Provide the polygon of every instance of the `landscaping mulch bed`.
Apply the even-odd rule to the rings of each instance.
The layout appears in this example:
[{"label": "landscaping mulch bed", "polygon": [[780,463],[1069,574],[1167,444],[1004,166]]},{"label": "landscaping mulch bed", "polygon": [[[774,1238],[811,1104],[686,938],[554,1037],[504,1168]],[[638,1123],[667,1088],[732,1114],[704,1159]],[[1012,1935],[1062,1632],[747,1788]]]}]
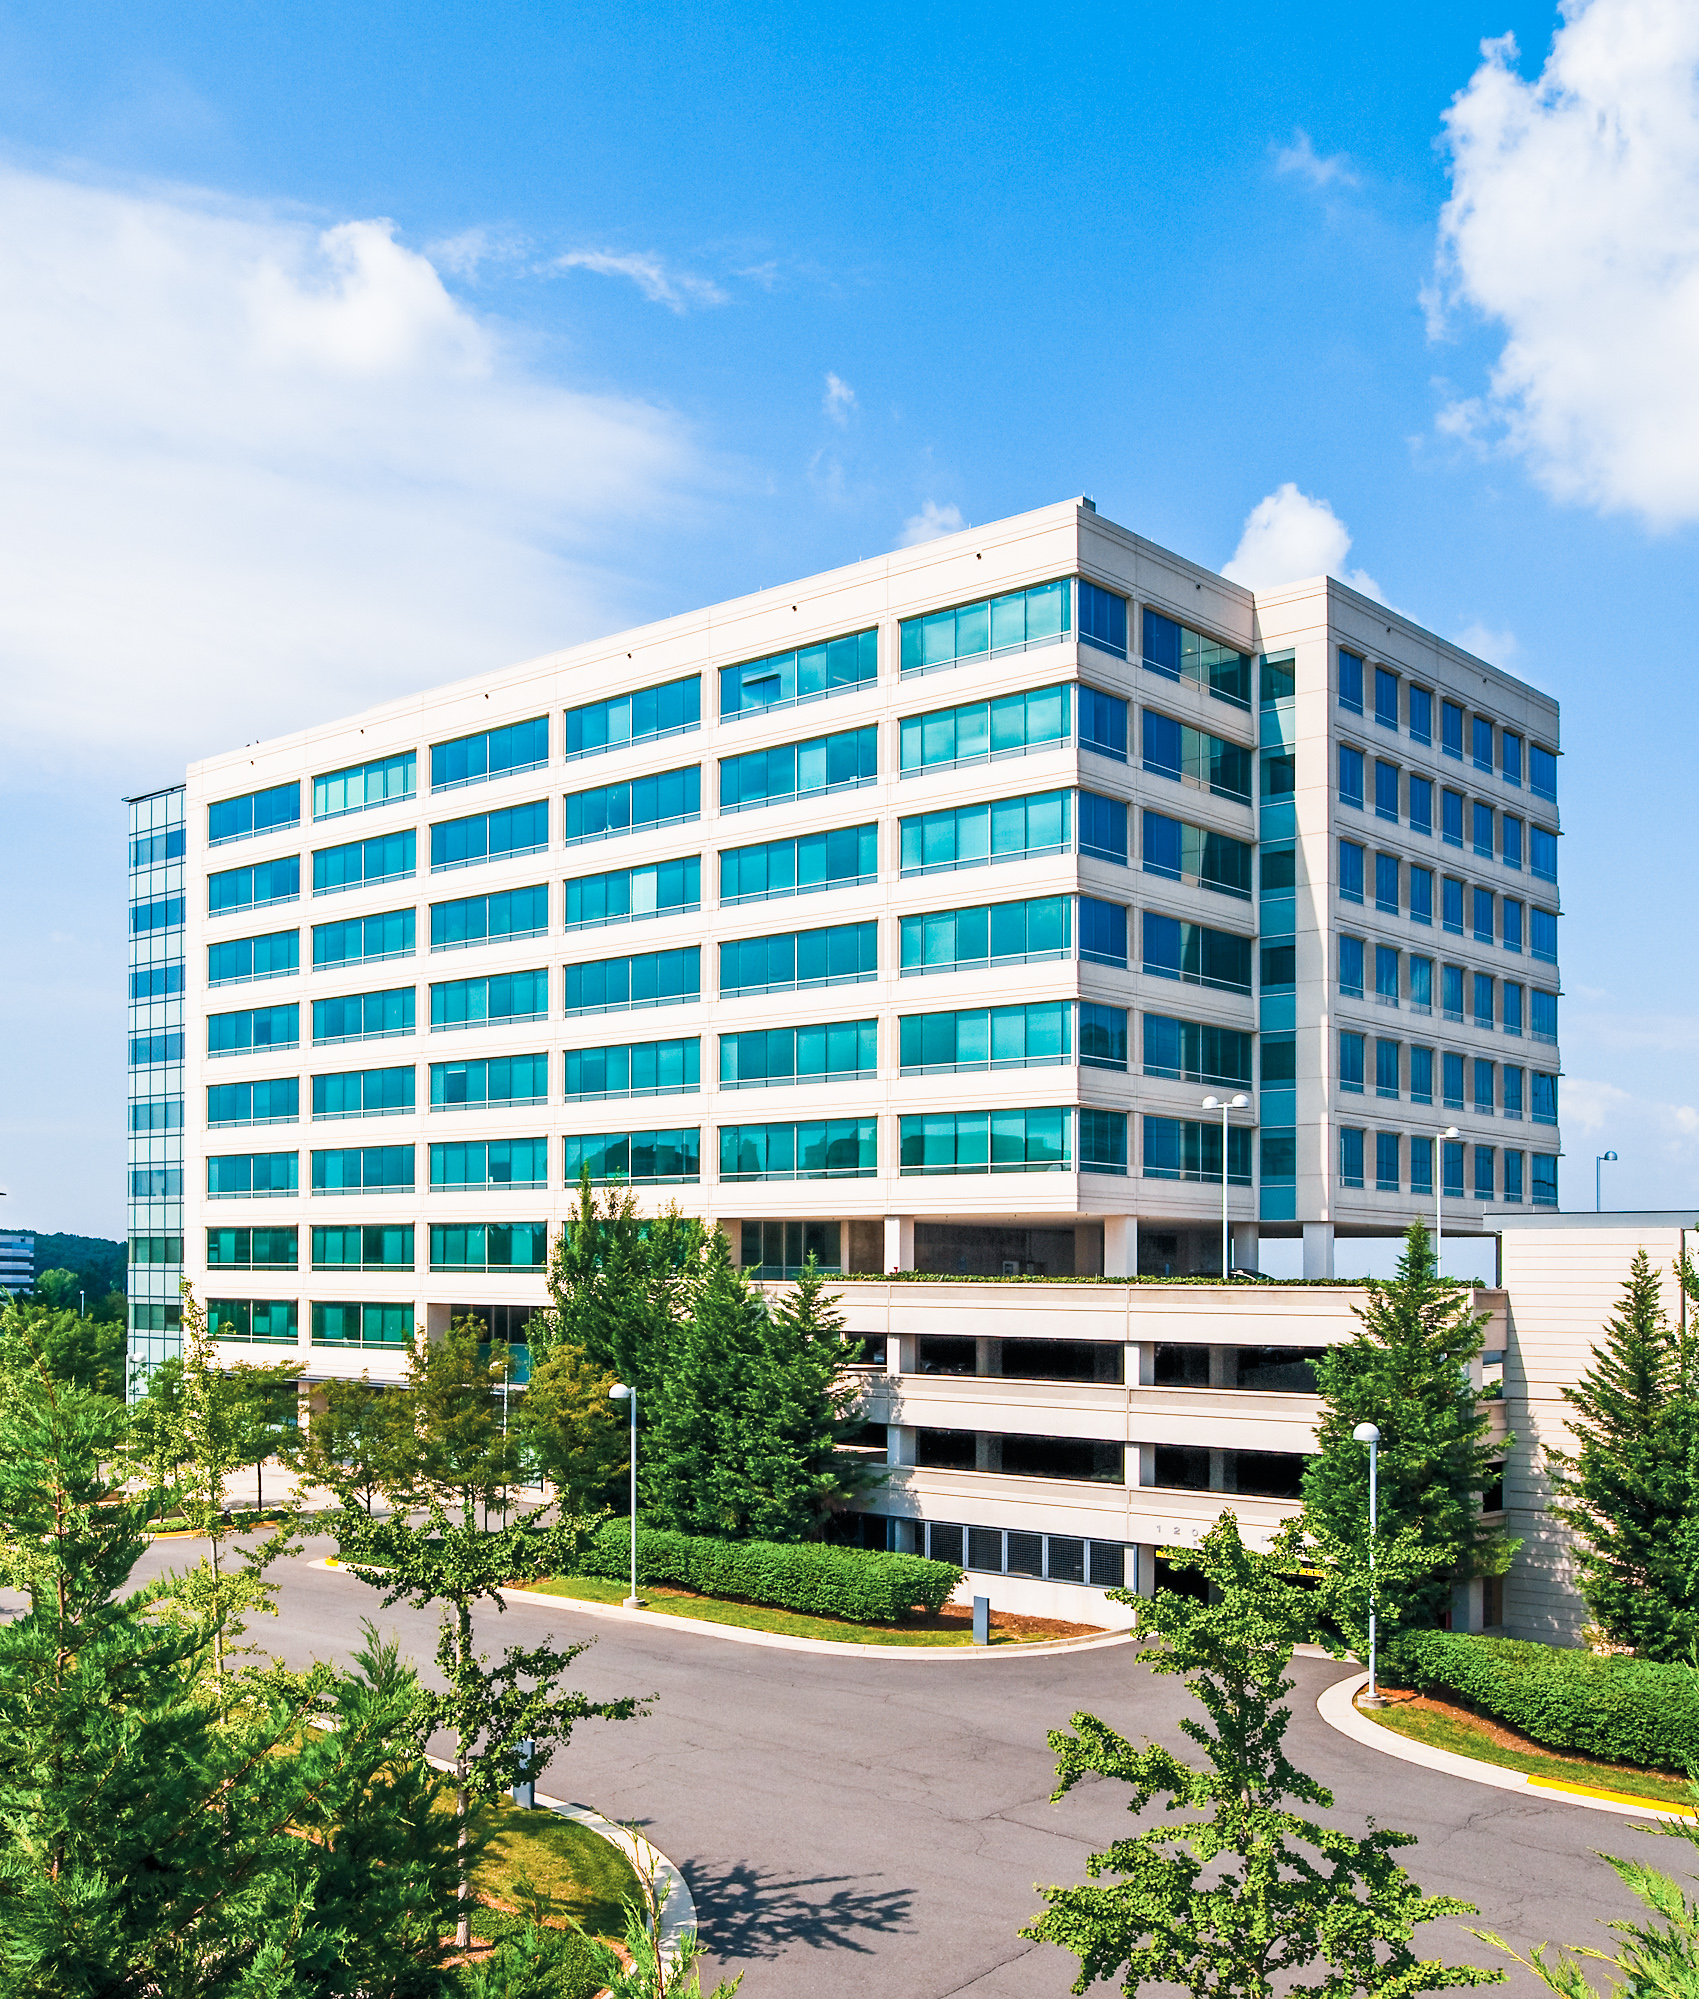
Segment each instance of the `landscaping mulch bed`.
[{"label": "landscaping mulch bed", "polygon": [[[993,1609],[990,1613],[990,1628],[1026,1639],[1088,1637],[1103,1635],[1104,1628],[1043,1617],[1021,1615]],[[953,1632],[972,1628],[972,1606],[947,1605],[935,1616],[916,1617],[905,1621],[905,1628],[930,1629]]]}]

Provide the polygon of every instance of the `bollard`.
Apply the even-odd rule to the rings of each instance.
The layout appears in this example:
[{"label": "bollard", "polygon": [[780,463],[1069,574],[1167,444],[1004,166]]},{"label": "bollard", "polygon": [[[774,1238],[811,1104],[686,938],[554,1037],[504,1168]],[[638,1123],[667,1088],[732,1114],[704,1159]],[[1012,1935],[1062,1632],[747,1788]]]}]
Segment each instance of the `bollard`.
[{"label": "bollard", "polygon": [[990,1641],[990,1605],[988,1597],[976,1596],[973,1600],[973,1644],[978,1645],[988,1645]]},{"label": "bollard", "polygon": [[522,1767],[527,1774],[513,1785],[511,1795],[514,1806],[528,1810],[535,1808],[535,1780],[529,1773],[535,1746],[531,1739],[523,1739],[518,1746]]}]

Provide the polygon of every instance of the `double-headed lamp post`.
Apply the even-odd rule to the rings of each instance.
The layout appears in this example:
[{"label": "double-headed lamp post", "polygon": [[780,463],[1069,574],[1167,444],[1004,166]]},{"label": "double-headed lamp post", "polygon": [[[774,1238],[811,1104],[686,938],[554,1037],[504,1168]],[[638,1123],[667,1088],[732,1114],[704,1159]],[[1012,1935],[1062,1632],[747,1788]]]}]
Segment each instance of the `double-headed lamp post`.
[{"label": "double-headed lamp post", "polygon": [[1435,1254],[1435,1276],[1442,1276],[1443,1239],[1444,1143],[1460,1138],[1460,1129],[1453,1125],[1443,1128],[1438,1135],[1438,1155],[1435,1161],[1434,1187],[1436,1206]]},{"label": "double-headed lamp post", "polygon": [[616,1401],[627,1401],[630,1412],[629,1465],[630,1471],[630,1592],[624,1607],[639,1608],[643,1605],[638,1595],[637,1570],[637,1434],[636,1417],[637,1397],[635,1387],[616,1382],[609,1390],[609,1399]]},{"label": "double-headed lamp post", "polygon": [[1224,1281],[1231,1276],[1230,1254],[1228,1149],[1229,1111],[1249,1108],[1250,1100],[1246,1094],[1240,1093],[1224,1100],[1209,1095],[1203,1102],[1202,1108],[1208,1111],[1219,1110],[1221,1114],[1223,1155],[1222,1164],[1222,1219],[1223,1277]]},{"label": "double-headed lamp post", "polygon": [[1372,1423],[1364,1421],[1353,1429],[1353,1440],[1367,1445],[1369,1454],[1369,1523],[1368,1546],[1369,1588],[1369,1671],[1368,1690],[1362,1705],[1377,1707],[1384,1705],[1377,1689],[1377,1642],[1375,1552],[1377,1533],[1377,1501],[1379,1428]]}]

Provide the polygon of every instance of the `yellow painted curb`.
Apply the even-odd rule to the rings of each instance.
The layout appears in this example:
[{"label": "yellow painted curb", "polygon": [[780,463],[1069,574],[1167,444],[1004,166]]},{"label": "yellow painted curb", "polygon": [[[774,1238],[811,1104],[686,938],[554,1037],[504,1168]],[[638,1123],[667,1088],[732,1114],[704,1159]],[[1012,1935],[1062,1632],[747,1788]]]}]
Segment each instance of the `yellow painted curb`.
[{"label": "yellow painted curb", "polygon": [[1654,1811],[1663,1814],[1674,1814],[1692,1817],[1699,1816],[1699,1809],[1692,1805],[1682,1805],[1663,1800],[1580,1785],[1569,1784],[1529,1773],[1526,1778],[1529,1787],[1580,1797],[1597,1799],[1616,1804]]}]

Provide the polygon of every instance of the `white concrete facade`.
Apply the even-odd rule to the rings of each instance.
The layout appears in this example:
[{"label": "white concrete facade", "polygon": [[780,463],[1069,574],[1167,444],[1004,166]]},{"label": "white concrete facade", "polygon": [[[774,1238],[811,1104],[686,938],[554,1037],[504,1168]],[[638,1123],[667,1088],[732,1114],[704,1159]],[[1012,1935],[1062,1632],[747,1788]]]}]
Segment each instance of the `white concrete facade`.
[{"label": "white concrete facade", "polygon": [[[540,1272],[439,1266],[431,1227],[529,1223],[551,1233],[571,1211],[568,1148],[583,1136],[629,1132],[697,1133],[695,1175],[642,1185],[644,1203],[679,1204],[770,1268],[786,1224],[834,1229],[844,1271],[1059,1276],[1218,1274],[1222,1213],[1219,1120],[1201,1100],[1244,1092],[1232,1116],[1235,1267],[1255,1269],[1260,1234],[1303,1235],[1306,1273],[1330,1277],[1336,1233],[1392,1234],[1433,1209],[1417,1147],[1454,1122],[1469,1167],[1447,1230],[1490,1231],[1537,1191],[1555,1200],[1555,1079],[1544,1124],[1532,1118],[1536,1068],[1555,1078],[1556,964],[1529,958],[1536,902],[1556,918],[1556,885],[1528,873],[1534,823],[1557,833],[1556,800],[1530,792],[1533,746],[1554,758],[1555,703],[1329,578],[1255,595],[1070,501],[195,763],[186,778],[183,1270],[202,1295],[297,1345],[311,1375],[401,1372],[395,1325],[439,1329],[457,1304],[490,1312],[504,1329],[544,1301]],[[1100,1383],[974,1385],[955,1424],[902,1414],[936,1394],[895,1336],[893,1450],[906,1429],[973,1429],[972,1396],[990,1396],[998,1436],[1043,1418],[1045,1434],[1146,1447],[1203,1435],[1225,1390],[1158,1389],[1126,1364],[1119,1434],[1096,1424]],[[873,824],[877,866],[820,892],[737,902],[721,899],[722,858],[731,849]],[[776,1086],[724,1086],[721,1039],[761,1030],[871,1021],[875,1072]],[[904,965],[904,926],[923,914],[1065,899],[1063,949]],[[1065,1059],[909,1064],[904,1017],[1066,1008]],[[876,731],[876,767],[840,787],[721,809],[721,761],[845,732]],[[1061,634],[904,669],[905,627],[952,609],[1067,585]],[[844,978],[725,993],[720,947],[775,933],[872,925],[877,957]],[[1066,688],[1067,730],[903,769],[904,727],[929,714]],[[722,670],[874,632],[877,674],[802,703],[721,712]],[[874,1121],[848,1169],[806,1167],[798,1177],[721,1176],[721,1128]],[[624,955],[700,951],[699,989],[686,1003],[563,1013],[578,967]],[[567,883],[605,872],[695,861],[695,905],[633,921],[566,928]],[[565,754],[570,712],[681,681],[699,679],[699,723],[594,754]],[[696,769],[700,805],[644,829],[568,843],[565,800],[591,789]],[[569,1055],[668,1040],[696,1045],[695,1088],[565,1099]],[[903,823],[1010,801],[1067,799],[1061,839],[1024,836],[1012,857],[979,858],[966,817],[953,862]],[[1154,1350],[1159,1336],[1126,1331],[1144,1292],[1009,1287],[988,1338],[1076,1338],[1040,1328],[1086,1313],[1120,1315],[1113,1345]],[[432,748],[546,717],[547,760],[486,781],[432,790]],[[547,928],[518,940],[432,950],[432,905],[539,888]],[[433,1032],[433,986],[527,972],[547,975],[546,1015]],[[433,1066],[540,1056],[547,1101],[431,1109]],[[541,846],[482,864],[433,869],[431,827],[542,804]],[[432,1187],[433,1145],[541,1141],[545,1184]],[[935,1136],[904,1120],[1024,1120],[1022,1170],[936,1170]],[[315,894],[314,853],[411,831],[412,871]],[[314,1002],[408,990],[413,1029],[314,1044]],[[314,818],[315,778],[412,755],[416,781],[382,803]],[[411,948],[315,969],[317,925],[411,912]],[[411,1106],[314,1117],[313,1080],[346,1072],[408,1069]],[[908,1477],[929,1518],[1008,1528],[1022,1494]],[[402,1148],[411,1184],[314,1192],[314,1153]],[[208,1127],[208,1088],[296,1079],[292,1118]],[[211,913],[207,878],[293,857],[299,888],[260,907]],[[411,1230],[410,1259],[315,1268],[315,1228]],[[211,1053],[212,1016],[298,1007],[296,1044]],[[297,965],[209,987],[209,949],[294,932]],[[299,785],[298,816],[209,845],[210,807]],[[291,1153],[297,1188],[233,1196],[212,1186],[208,1161]],[[1248,1404],[1228,1441],[1197,1448],[1300,1451],[1308,1417]],[[1146,1515],[1151,1463],[1128,1471],[1115,1538],[1155,1546],[1160,1510]],[[1124,1014],[1123,1067],[1082,1062],[1082,1007]],[[1082,950],[1088,904],[1124,913],[1127,962]],[[1485,844],[1465,857],[1441,824],[1441,792],[1487,813]],[[294,1263],[233,1260],[231,1231],[294,1231]],[[1276,1347],[1291,1308],[1262,1290],[1244,1345]],[[1453,876],[1471,916],[1468,936],[1446,929],[1441,877]],[[1446,966],[1485,1007],[1445,1019]],[[1365,855],[1361,901],[1341,877],[1342,840]],[[1468,1103],[1444,1102],[1445,1055],[1468,1076]],[[1457,708],[1461,757],[1442,741],[1442,708]],[[1532,993],[1543,990],[1552,1035],[1536,1043]],[[1052,1508],[1046,1481],[995,1475]],[[1220,1308],[1182,1293],[1176,1323]],[[1170,1494],[1173,1526],[1208,1494]],[[1341,752],[1363,758],[1360,804]],[[1420,826],[1420,784],[1432,786],[1431,833]]]}]

